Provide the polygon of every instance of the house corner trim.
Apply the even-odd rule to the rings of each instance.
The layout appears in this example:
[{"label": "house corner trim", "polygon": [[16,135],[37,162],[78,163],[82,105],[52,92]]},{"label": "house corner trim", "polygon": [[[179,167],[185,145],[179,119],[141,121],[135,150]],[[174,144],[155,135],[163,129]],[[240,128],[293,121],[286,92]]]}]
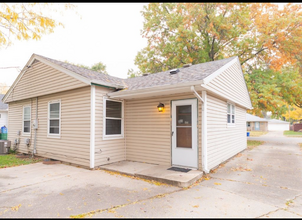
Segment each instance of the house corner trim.
[{"label": "house corner trim", "polygon": [[91,85],[91,100],[90,123],[90,168],[94,168],[95,164],[95,101],[96,97],[95,92],[95,86],[93,85]]}]

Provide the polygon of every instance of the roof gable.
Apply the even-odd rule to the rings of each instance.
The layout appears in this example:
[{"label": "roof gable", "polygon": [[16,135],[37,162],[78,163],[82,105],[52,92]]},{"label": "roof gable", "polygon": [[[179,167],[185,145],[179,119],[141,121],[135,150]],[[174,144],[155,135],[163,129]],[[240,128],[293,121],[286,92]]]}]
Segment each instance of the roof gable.
[{"label": "roof gable", "polygon": [[15,81],[9,90],[6,94],[3,99],[4,102],[8,102],[26,99],[58,92],[64,91],[81,87],[88,85],[85,81],[80,80],[77,78],[56,69],[42,61],[32,56],[30,60],[20,73]]}]

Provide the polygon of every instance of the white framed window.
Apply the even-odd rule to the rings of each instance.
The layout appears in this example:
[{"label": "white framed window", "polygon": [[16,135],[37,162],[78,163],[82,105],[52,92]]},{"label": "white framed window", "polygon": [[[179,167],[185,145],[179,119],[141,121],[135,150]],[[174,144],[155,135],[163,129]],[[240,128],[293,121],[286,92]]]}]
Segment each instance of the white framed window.
[{"label": "white framed window", "polygon": [[24,135],[29,135],[31,131],[31,106],[23,106],[23,116],[22,131]]},{"label": "white framed window", "polygon": [[108,139],[123,138],[124,134],[124,102],[122,101],[110,99],[104,97],[103,102],[103,139]]},{"label": "white framed window", "polygon": [[227,124],[230,125],[235,125],[235,105],[230,103],[227,103]]},{"label": "white framed window", "polygon": [[61,131],[61,100],[57,100],[55,101],[50,101],[48,104],[48,137],[60,137]]}]

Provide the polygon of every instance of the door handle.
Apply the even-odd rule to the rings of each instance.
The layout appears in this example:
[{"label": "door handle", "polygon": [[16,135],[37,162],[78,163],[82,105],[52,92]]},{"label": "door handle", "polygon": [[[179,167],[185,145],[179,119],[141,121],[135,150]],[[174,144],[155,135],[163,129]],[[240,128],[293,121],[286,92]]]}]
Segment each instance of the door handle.
[{"label": "door handle", "polygon": [[173,130],[171,133],[171,136],[173,136],[174,132]]}]

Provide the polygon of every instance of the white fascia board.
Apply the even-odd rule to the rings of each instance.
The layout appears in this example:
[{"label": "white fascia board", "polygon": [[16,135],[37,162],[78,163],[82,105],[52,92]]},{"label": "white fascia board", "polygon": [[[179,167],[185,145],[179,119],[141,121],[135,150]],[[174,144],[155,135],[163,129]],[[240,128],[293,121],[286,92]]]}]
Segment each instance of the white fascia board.
[{"label": "white fascia board", "polygon": [[188,92],[192,91],[190,89],[192,85],[194,86],[196,85],[201,86],[199,85],[203,83],[203,80],[198,80],[200,81],[195,81],[179,84],[170,85],[164,86],[158,86],[144,89],[130,90],[125,90],[116,92],[112,92],[107,94],[110,98],[126,98],[138,96],[146,95],[154,95],[154,93],[160,93],[162,94],[166,92],[173,91],[178,91],[185,88],[188,89]]},{"label": "white fascia board", "polygon": [[238,59],[238,57],[235,58],[217,70],[213,73],[208,76],[203,80],[205,85],[209,83],[211,81],[218,76],[224,72],[222,71],[224,71],[236,62],[240,61]]}]

